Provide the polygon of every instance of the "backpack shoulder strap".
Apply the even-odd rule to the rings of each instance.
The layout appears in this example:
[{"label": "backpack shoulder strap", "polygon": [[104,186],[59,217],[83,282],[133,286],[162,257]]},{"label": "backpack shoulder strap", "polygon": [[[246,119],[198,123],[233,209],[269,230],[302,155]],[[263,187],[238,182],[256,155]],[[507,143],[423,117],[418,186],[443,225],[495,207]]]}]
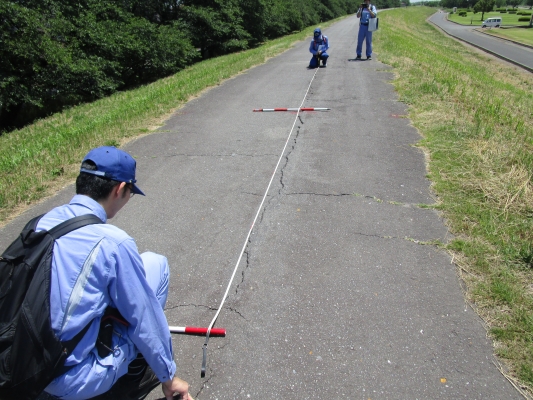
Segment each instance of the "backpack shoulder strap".
[{"label": "backpack shoulder strap", "polygon": [[29,221],[27,223],[23,229],[24,230],[32,229],[34,232],[36,228],[38,223],[40,220],[45,214],[41,214],[41,215],[35,217]]},{"label": "backpack shoulder strap", "polygon": [[[78,216],[65,221],[56,226],[49,231],[49,233],[53,238],[55,240],[68,233],[84,226],[92,224],[100,224],[104,222],[93,214],[85,214],[87,215]],[[91,325],[92,321],[91,321],[79,332],[70,340],[62,342],[66,354],[71,354],[74,349],[87,332]],[[54,378],[62,375],[75,366],[64,366],[64,365],[57,369],[54,374]]]},{"label": "backpack shoulder strap", "polygon": [[94,224],[101,224],[104,222],[102,220],[93,214],[87,214],[72,218],[61,223],[53,228],[49,231],[50,235],[54,238],[54,240],[72,231],[80,228],[87,225]]}]

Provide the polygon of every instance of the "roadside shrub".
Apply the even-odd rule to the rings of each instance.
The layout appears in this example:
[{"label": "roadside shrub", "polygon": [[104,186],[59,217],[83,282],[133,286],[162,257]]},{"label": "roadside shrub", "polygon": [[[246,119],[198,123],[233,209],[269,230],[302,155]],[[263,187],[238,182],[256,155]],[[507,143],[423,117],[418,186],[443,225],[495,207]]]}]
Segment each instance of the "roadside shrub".
[{"label": "roadside shrub", "polygon": [[530,17],[519,17],[518,20],[519,22],[530,21]]},{"label": "roadside shrub", "polygon": [[508,13],[511,14],[516,14],[516,11],[514,10],[509,10]]},{"label": "roadside shrub", "polygon": [[467,12],[465,11],[462,11],[458,12],[458,15],[464,17],[468,16],[467,15]]}]

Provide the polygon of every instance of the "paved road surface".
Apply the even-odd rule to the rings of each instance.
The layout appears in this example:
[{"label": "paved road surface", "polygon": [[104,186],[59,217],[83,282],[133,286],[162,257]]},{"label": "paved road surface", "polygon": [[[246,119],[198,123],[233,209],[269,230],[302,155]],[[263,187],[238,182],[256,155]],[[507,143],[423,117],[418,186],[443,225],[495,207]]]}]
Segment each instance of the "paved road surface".
[{"label": "paved road surface", "polygon": [[[227,328],[227,338],[211,338],[206,379],[200,377],[203,338],[174,336],[174,348],[180,376],[191,384],[191,394],[198,399],[518,399],[522,398],[495,366],[491,345],[479,318],[465,302],[451,257],[426,242],[450,239],[446,228],[437,212],[419,206],[433,203],[423,153],[413,145],[421,139],[406,117],[407,107],[398,101],[391,82],[392,69],[380,63],[378,53],[373,61],[351,61],[355,56],[357,18],[350,17],[325,30],[331,43],[329,67],[318,71],[303,106],[332,108],[328,113],[301,113],[265,205],[248,244],[227,302],[215,326]],[[167,255],[173,269],[166,313],[171,325],[206,326],[214,315],[295,117],[294,113],[252,113],[253,108],[299,107],[315,70],[306,70],[309,57],[307,40],[285,53],[203,94],[178,111],[157,134],[144,137],[125,147],[138,159],[138,183],[148,196],[136,196],[112,221],[136,238],[140,251],[152,250]],[[0,247],[5,247],[29,217],[69,200],[74,189],[71,185],[0,230]],[[160,396],[160,390],[151,393],[150,400]]]},{"label": "paved road surface", "polygon": [[509,41],[484,34],[475,30],[474,26],[465,25],[461,25],[451,22],[446,19],[446,13],[442,12],[437,12],[428,19],[436,25],[452,36],[469,43],[520,66],[524,67],[533,73],[533,49],[529,47],[519,45]]}]

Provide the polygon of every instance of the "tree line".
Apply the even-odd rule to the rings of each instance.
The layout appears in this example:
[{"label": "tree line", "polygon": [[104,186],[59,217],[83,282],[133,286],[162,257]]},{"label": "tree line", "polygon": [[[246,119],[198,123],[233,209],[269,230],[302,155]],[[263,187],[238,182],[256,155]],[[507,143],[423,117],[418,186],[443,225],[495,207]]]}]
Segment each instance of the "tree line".
[{"label": "tree line", "polygon": [[477,4],[477,12],[481,12],[481,10],[485,10],[485,12],[492,10],[495,7],[500,8],[508,6],[509,7],[515,8],[522,4],[533,8],[533,0],[497,0],[491,1],[483,0],[485,1],[477,0],[441,0],[439,5],[445,8],[451,8],[455,7],[462,8],[474,8]]},{"label": "tree line", "polygon": [[[121,90],[126,90],[170,75],[200,60],[252,48],[267,40],[276,38],[340,16],[356,12],[361,0],[75,0],[0,0],[0,132],[20,127],[36,119],[76,104],[93,101]],[[375,0],[378,9],[399,6],[400,0]]]}]

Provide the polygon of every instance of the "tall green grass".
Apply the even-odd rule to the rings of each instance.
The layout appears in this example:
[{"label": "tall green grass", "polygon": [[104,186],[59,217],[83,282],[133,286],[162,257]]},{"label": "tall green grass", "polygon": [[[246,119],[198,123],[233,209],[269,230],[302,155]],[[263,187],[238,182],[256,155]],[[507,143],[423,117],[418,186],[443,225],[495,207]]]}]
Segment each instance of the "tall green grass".
[{"label": "tall green grass", "polygon": [[437,208],[442,211],[455,237],[447,246],[459,266],[468,288],[468,296],[487,323],[495,343],[495,351],[505,362],[512,376],[532,394],[533,380],[533,188],[531,177],[533,173],[533,76],[482,55],[447,37],[425,20],[436,11],[421,6],[381,13],[380,33],[376,35],[375,46],[380,61],[393,66],[397,76],[394,83],[402,101],[410,105],[409,117],[423,136],[420,146],[426,150],[429,160],[429,176],[439,200]]}]

